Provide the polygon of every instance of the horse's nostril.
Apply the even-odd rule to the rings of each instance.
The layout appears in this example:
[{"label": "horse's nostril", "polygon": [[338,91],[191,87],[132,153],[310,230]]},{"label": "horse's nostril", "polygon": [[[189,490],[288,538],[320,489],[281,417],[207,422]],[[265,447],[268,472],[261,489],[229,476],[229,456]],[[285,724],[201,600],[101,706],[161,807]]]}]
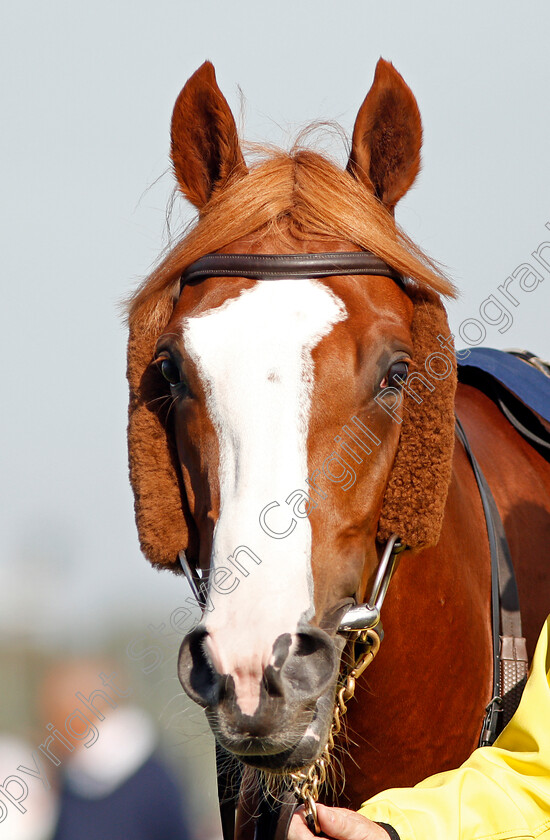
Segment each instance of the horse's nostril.
[{"label": "horse's nostril", "polygon": [[335,678],[339,659],[339,652],[330,636],[323,630],[313,627],[303,627],[294,638],[294,644],[286,661],[281,670],[281,677],[290,689],[291,699],[304,701],[318,698]]},{"label": "horse's nostril", "polygon": [[302,632],[297,634],[296,645],[296,649],[294,653],[295,657],[304,657],[312,655],[324,649],[326,645],[326,641],[317,637],[310,632]]},{"label": "horse's nostril", "polygon": [[268,696],[273,698],[280,697],[284,697],[284,684],[281,675],[280,669],[272,665],[266,666],[262,680],[262,685]]},{"label": "horse's nostril", "polygon": [[198,627],[185,637],[180,648],[178,664],[178,674],[182,686],[191,698],[200,705],[212,707],[218,705],[220,694],[220,677],[215,668],[207,648],[206,641],[208,633],[204,627]]}]

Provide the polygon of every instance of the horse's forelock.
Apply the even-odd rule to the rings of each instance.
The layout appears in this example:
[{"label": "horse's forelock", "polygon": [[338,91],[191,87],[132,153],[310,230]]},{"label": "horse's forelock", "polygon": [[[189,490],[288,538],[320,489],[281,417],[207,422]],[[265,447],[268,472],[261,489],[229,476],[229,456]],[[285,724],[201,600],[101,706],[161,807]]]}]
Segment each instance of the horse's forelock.
[{"label": "horse's forelock", "polygon": [[129,307],[130,318],[150,297],[165,294],[170,295],[184,269],[204,254],[216,251],[244,237],[256,236],[260,244],[262,235],[276,235],[284,242],[287,237],[291,249],[293,239],[339,239],[375,253],[404,275],[411,278],[420,286],[447,296],[454,296],[454,288],[442,272],[396,225],[392,217],[363,184],[319,153],[297,146],[290,152],[268,149],[266,158],[252,165],[248,174],[234,181],[225,189],[214,194],[199,216],[197,223],[188,235],[178,243],[132,297]]}]

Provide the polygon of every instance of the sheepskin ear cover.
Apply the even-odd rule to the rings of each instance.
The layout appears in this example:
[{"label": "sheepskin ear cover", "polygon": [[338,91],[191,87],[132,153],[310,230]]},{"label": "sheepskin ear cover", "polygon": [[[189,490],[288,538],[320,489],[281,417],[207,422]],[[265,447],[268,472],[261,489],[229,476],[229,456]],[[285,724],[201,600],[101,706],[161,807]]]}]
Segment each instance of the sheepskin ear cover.
[{"label": "sheepskin ear cover", "polygon": [[149,561],[155,566],[169,568],[176,572],[182,572],[178,562],[178,551],[188,550],[195,537],[195,531],[188,508],[184,488],[180,484],[174,438],[170,431],[169,398],[158,370],[152,362],[156,342],[170,318],[173,307],[173,296],[165,292],[160,298],[148,301],[131,314],[127,363],[127,374],[130,392],[128,432],[129,472],[135,499],[135,514],[141,549]]},{"label": "sheepskin ear cover", "polygon": [[[444,350],[438,340],[438,336],[448,339],[450,332],[445,310],[439,298],[434,294],[411,289],[409,293],[415,304],[412,326],[413,348],[414,356],[406,387],[398,414],[403,418],[399,445],[385,495],[379,523],[378,540],[385,541],[395,532],[410,549],[419,549],[438,544],[451,475],[454,440],[454,402],[457,378],[456,371],[456,359],[452,351]],[[415,383],[413,372],[421,373],[433,390],[429,389],[418,377]],[[413,390],[420,402],[412,397]]]}]

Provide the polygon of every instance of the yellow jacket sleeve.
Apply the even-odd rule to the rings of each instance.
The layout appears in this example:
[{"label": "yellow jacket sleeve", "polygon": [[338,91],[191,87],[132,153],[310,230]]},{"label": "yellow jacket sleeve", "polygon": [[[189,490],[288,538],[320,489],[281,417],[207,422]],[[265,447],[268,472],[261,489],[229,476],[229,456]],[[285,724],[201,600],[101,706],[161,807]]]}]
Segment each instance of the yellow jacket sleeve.
[{"label": "yellow jacket sleeve", "polygon": [[395,827],[402,840],[532,840],[536,838],[550,838],[550,615],[539,639],[528,680],[518,709],[493,746],[478,748],[460,768],[430,777],[413,788],[385,790],[363,804],[360,813],[372,820],[385,822]]}]

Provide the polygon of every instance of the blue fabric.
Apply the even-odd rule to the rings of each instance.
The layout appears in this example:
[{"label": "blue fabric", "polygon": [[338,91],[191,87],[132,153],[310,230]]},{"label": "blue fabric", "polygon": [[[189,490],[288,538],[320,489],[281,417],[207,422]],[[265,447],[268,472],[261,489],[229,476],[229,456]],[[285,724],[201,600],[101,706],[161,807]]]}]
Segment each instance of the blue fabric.
[{"label": "blue fabric", "polygon": [[192,835],[186,824],[181,805],[181,793],[163,766],[154,759],[149,759],[135,774],[110,794],[100,799],[87,799],[74,793],[66,786],[61,792],[61,807],[57,828],[52,840],[191,840]]},{"label": "blue fabric", "polygon": [[506,352],[490,348],[471,348],[468,358],[458,362],[460,368],[466,369],[473,368],[481,370],[491,375],[527,406],[550,423],[550,378],[515,356]]}]

